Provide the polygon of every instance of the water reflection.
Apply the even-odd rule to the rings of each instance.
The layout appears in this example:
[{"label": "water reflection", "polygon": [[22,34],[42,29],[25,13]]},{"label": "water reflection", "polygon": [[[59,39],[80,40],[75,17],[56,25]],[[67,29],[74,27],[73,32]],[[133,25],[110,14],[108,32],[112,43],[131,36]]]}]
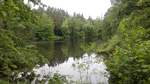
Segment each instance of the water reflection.
[{"label": "water reflection", "polygon": [[58,64],[54,66],[50,66],[47,64],[45,64],[45,65],[41,67],[37,66],[33,69],[34,73],[38,76],[33,80],[35,81],[32,81],[32,84],[35,84],[36,80],[43,80],[41,79],[47,80],[52,77],[53,77],[55,73],[59,73],[60,75],[64,75],[66,76],[69,83],[70,84],[108,84],[109,73],[106,70],[107,68],[103,61],[103,57],[102,56],[98,56],[94,53],[89,54],[87,53],[83,54],[80,58],[69,57],[67,60],[62,63]]},{"label": "water reflection", "polygon": [[81,57],[84,52],[83,51],[80,46],[83,45],[87,44],[83,42],[73,41],[52,41],[50,42],[42,42],[36,43],[37,47],[38,48],[40,53],[46,57],[49,61],[50,62],[49,65],[53,65],[51,66],[56,65],[62,63],[66,60],[69,58],[67,57],[73,57],[77,58]]}]

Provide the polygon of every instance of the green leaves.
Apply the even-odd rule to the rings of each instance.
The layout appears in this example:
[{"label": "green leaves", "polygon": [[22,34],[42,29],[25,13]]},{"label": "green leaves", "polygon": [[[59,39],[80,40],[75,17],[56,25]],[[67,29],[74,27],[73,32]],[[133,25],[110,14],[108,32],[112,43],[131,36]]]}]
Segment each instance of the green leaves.
[{"label": "green leaves", "polygon": [[[119,10],[118,6],[119,7],[123,9],[119,11],[119,12],[122,18],[118,20],[119,25],[117,27],[117,34],[120,40],[119,45],[115,47],[115,50],[111,53],[113,54],[111,58],[107,62],[108,67],[112,76],[110,78],[110,82],[111,80],[112,84],[143,84],[147,83],[150,76],[150,61],[149,63],[150,57],[150,42],[147,36],[149,36],[149,33],[147,32],[149,27],[149,18],[148,20],[149,15],[147,14],[150,14],[148,9],[150,9],[146,6],[147,4],[147,0],[131,0],[133,1],[127,0],[120,0],[123,2],[119,4],[116,4],[116,6]],[[112,43],[113,42],[109,43],[112,44]]]},{"label": "green leaves", "polygon": [[14,7],[15,10],[18,11],[20,10],[19,7]]},{"label": "green leaves", "polygon": [[1,11],[2,16],[4,17],[8,16],[7,15],[5,11]]},{"label": "green leaves", "polygon": [[26,68],[30,69],[31,68],[36,64],[46,62],[46,59],[41,55],[38,52],[35,48],[31,47],[27,47],[30,43],[29,39],[31,40],[32,35],[33,33],[32,29],[33,25],[32,26],[29,24],[35,24],[32,22],[34,18],[31,18],[32,14],[32,11],[24,4],[22,0],[2,0],[0,3],[0,42],[0,78],[3,79],[9,80],[13,71],[17,71],[22,70]]}]

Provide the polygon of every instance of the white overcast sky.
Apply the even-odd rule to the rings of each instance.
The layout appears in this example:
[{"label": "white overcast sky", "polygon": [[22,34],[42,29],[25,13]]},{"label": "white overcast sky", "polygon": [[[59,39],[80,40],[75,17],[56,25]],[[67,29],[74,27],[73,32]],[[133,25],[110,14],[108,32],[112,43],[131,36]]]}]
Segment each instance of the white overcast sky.
[{"label": "white overcast sky", "polygon": [[111,6],[110,0],[42,0],[43,3],[47,5],[52,7],[64,9],[66,11],[71,15],[73,15],[74,12],[78,13],[83,14],[85,18],[88,18],[90,16],[94,19],[98,17],[100,18],[103,17],[108,8]]}]

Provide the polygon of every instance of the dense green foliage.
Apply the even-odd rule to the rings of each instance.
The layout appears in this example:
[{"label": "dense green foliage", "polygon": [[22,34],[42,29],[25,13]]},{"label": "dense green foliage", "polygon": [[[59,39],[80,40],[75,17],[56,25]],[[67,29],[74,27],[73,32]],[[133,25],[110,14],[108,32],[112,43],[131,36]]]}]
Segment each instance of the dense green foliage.
[{"label": "dense green foliage", "polygon": [[[38,49],[34,46],[32,42],[39,41],[46,41],[59,39],[82,40],[88,41],[95,40],[99,39],[104,41],[103,45],[97,46],[97,44],[91,44],[91,46],[87,46],[86,49],[88,51],[91,49],[97,48],[97,51],[102,53],[106,51],[109,56],[109,60],[106,62],[111,75],[110,79],[110,83],[115,84],[149,84],[150,80],[150,47],[150,0],[111,0],[112,6],[105,15],[103,20],[98,18],[93,20],[92,18],[85,19],[82,14],[75,14],[71,16],[65,11],[61,9],[57,9],[55,8],[49,7],[45,9],[41,6],[45,6],[38,0],[27,0],[30,1],[26,5],[23,0],[1,0],[0,3],[0,79],[0,83],[5,83],[4,79],[8,80],[11,76],[12,72],[18,72],[19,69],[23,71],[27,70],[31,68],[36,64],[46,62],[48,57],[45,57],[39,53]],[[28,4],[33,2],[35,5],[39,5],[39,9],[32,9]],[[53,82],[58,82],[60,81],[50,80]],[[62,50],[65,52],[65,49]]]},{"label": "dense green foliage", "polygon": [[78,15],[76,15],[73,17],[66,18],[62,25],[62,31],[64,38],[79,39],[91,40],[98,39],[100,37],[99,34],[101,26],[102,25],[98,23],[101,23],[101,20],[99,19],[93,20],[89,18],[90,19],[85,20],[82,16]]},{"label": "dense green foliage", "polygon": [[45,40],[62,39],[74,39],[87,40],[89,39],[94,40],[98,40],[96,39],[101,38],[99,34],[100,34],[102,25],[102,20],[98,18],[94,20],[91,18],[90,17],[87,19],[84,18],[83,15],[74,13],[74,15],[72,16],[68,15],[68,13],[61,9],[53,8],[54,7],[49,7],[45,10],[41,7],[37,8],[39,9],[34,9],[34,14],[36,17],[36,23],[35,35],[36,40]]},{"label": "dense green foliage", "polygon": [[[105,30],[104,28],[105,32],[108,28],[110,30],[110,34],[107,34],[109,38],[113,38],[111,40],[115,40],[113,39],[116,35],[118,36],[118,40],[117,44],[114,44],[114,46],[110,48],[112,56],[111,55],[110,60],[107,61],[108,68],[110,72],[111,76],[110,79],[110,83],[115,84],[149,84],[150,80],[150,61],[149,63],[150,57],[150,41],[149,39],[150,33],[149,29],[150,25],[150,19],[148,19],[150,16],[150,1],[148,0],[119,0],[117,1],[115,0],[115,2],[106,15],[105,20],[104,18],[104,27],[107,26]],[[110,41],[110,44],[108,41],[109,46],[107,47],[111,46],[113,41]],[[111,30],[115,30],[115,33],[112,31]],[[105,23],[106,20],[107,23]],[[114,12],[117,11],[119,12]]]},{"label": "dense green foliage", "polygon": [[35,48],[35,47],[31,45],[31,41],[30,41],[33,37],[32,26],[30,25],[34,25],[34,21],[33,14],[29,7],[24,4],[22,0],[3,0],[1,1],[0,2],[0,68],[0,78],[7,79],[11,76],[12,72],[16,72],[19,70],[24,70],[27,68],[32,68],[35,64],[43,62],[45,62],[46,59],[43,58],[43,56],[41,56]]}]

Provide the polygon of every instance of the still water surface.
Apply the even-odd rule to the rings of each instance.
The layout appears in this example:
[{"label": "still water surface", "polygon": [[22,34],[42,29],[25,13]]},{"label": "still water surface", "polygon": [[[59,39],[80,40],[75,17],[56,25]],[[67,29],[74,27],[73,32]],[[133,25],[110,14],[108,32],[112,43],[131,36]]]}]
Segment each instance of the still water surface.
[{"label": "still water surface", "polygon": [[45,83],[49,84],[48,83],[48,80],[52,77],[53,77],[55,73],[57,73],[66,77],[69,83],[70,84],[108,84],[109,73],[108,73],[106,69],[107,69],[106,65],[104,63],[104,57],[100,55],[98,55],[94,52],[93,51],[89,51],[87,47],[89,43],[82,42],[66,41],[55,41],[51,42],[42,42],[35,44],[38,46],[39,52],[49,59],[50,64],[46,64],[41,66],[37,66],[33,68],[34,73],[39,76],[37,78],[36,76],[32,82],[32,84],[36,84],[36,81],[45,79],[47,80]]}]

